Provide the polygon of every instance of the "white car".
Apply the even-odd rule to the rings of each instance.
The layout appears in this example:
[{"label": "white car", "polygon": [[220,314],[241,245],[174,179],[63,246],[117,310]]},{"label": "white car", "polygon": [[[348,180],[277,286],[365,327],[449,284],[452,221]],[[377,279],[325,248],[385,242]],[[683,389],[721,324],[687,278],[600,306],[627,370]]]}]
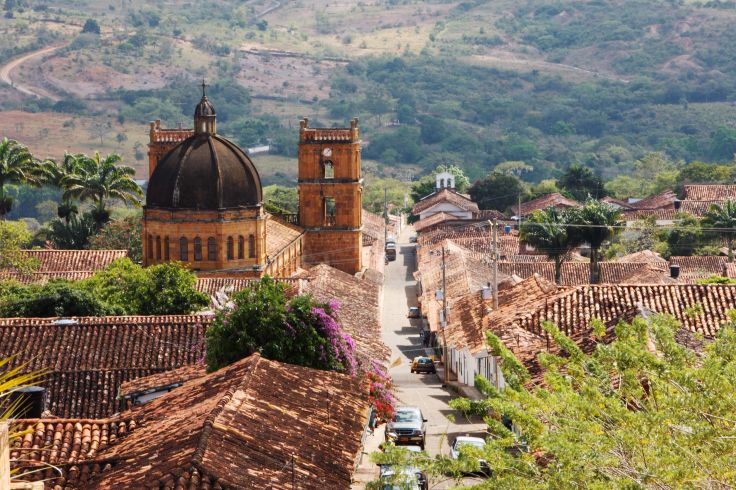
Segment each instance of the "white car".
[{"label": "white car", "polygon": [[[456,438],[451,450],[451,457],[456,460],[460,458],[461,450],[462,446],[470,447],[474,447],[479,449],[483,449],[485,445],[485,440],[479,437],[465,436],[460,436]],[[489,467],[487,461],[483,459],[479,459],[480,467],[480,471],[484,473],[489,473]]]}]

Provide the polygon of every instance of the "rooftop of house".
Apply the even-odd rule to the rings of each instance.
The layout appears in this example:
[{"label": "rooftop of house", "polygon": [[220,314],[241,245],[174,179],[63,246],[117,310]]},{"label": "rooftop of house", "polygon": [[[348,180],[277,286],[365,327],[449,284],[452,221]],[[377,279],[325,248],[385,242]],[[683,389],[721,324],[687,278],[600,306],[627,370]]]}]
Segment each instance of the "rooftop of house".
[{"label": "rooftop of house", "polygon": [[362,211],[363,235],[363,246],[370,246],[375,241],[384,241],[384,233],[395,234],[395,222],[390,219],[387,226],[383,217],[365,210],[364,208]]},{"label": "rooftop of house", "polygon": [[355,342],[359,361],[362,365],[371,360],[382,362],[389,358],[390,350],[381,340],[380,308],[380,286],[373,281],[361,279],[326,265],[322,264],[314,267],[300,274],[299,278],[307,279],[303,292],[313,295],[317,300],[328,301],[335,298],[339,303],[339,310],[337,315],[345,331],[351,335]]},{"label": "rooftop of house", "polygon": [[710,184],[689,184],[683,186],[683,194],[685,200],[705,201],[719,201],[729,199],[736,199],[736,185]]},{"label": "rooftop of house", "polygon": [[286,222],[280,219],[276,215],[271,215],[266,221],[266,249],[269,256],[274,257],[304,233],[304,230],[300,227]]},{"label": "rooftop of house", "polygon": [[551,207],[577,207],[582,205],[575,200],[569,199],[558,193],[554,193],[542,196],[535,199],[522,203],[520,207],[517,205],[510,208],[515,216],[526,216],[530,214],[534,211],[541,210]]},{"label": "rooftop of house", "polygon": [[44,282],[51,279],[58,279],[79,280],[87,278],[106,267],[119,258],[127,257],[127,250],[27,250],[23,252],[36,261],[37,268],[32,272],[23,274],[13,269],[0,270],[0,279],[13,279],[23,283],[29,283]]},{"label": "rooftop of house", "polygon": [[447,202],[463,210],[475,213],[479,211],[477,204],[471,200],[467,195],[461,194],[450,188],[443,188],[423,198],[415,204],[412,210],[412,214],[417,215],[440,203]]},{"label": "rooftop of house", "polygon": [[195,363],[204,354],[204,332],[213,317],[204,315],[182,315],[178,316],[149,316],[58,318],[35,319],[31,318],[0,319],[0,357],[15,356],[12,362],[16,365],[28,363],[25,369],[29,371],[45,370],[46,374],[40,383],[47,391],[47,408],[53,416],[72,418],[108,417],[118,410],[117,395],[123,382]]},{"label": "rooftop of house", "polygon": [[[231,276],[209,276],[211,275],[204,276],[200,275],[197,279],[195,286],[197,290],[206,294],[212,296],[221,291],[226,293],[232,295],[260,281],[259,278]],[[304,279],[288,278],[274,278],[278,282],[286,284],[291,294],[298,294],[303,290],[305,281]]]},{"label": "rooftop of house", "polygon": [[269,361],[256,354],[221,370],[189,381],[164,396],[108,420],[33,420],[25,423],[35,431],[18,445],[13,455],[24,460],[23,469],[33,469],[29,455],[39,455],[48,448],[59,447],[60,451],[47,451],[43,457],[54,460],[64,475],[50,483],[69,489],[182,488],[197,490],[220,488],[285,488],[295,482],[299,489],[340,489],[349,487],[368,414],[367,387],[360,378]]},{"label": "rooftop of house", "polygon": [[416,232],[420,233],[428,229],[442,224],[445,222],[458,219],[457,217],[445,212],[439,212],[428,217],[424,219],[419,220],[413,224],[414,228]]},{"label": "rooftop of house", "polygon": [[581,345],[593,343],[590,324],[593,319],[602,320],[611,330],[619,320],[629,321],[643,310],[672,316],[682,325],[676,337],[690,347],[698,343],[695,335],[701,335],[706,339],[714,337],[722,325],[729,320],[728,311],[736,306],[736,285],[651,285],[633,284],[581,286],[569,288],[540,287],[534,283],[542,279],[534,275],[506,291],[508,296],[504,301],[499,294],[499,308],[494,311],[476,294],[467,296],[455,303],[446,332],[450,345],[467,349],[474,354],[486,349],[485,332],[491,330],[535,373],[539,373],[538,354],[542,352],[557,352],[557,348],[541,326],[544,321],[550,321]]},{"label": "rooftop of house", "polygon": [[653,266],[663,269],[668,269],[668,262],[657,253],[650,250],[641,251],[622,256],[615,259],[616,262],[627,263],[647,263]]},{"label": "rooftop of house", "polygon": [[674,208],[674,203],[677,199],[676,193],[669,189],[630,204],[635,209],[643,210],[650,209],[648,210],[657,209]]}]

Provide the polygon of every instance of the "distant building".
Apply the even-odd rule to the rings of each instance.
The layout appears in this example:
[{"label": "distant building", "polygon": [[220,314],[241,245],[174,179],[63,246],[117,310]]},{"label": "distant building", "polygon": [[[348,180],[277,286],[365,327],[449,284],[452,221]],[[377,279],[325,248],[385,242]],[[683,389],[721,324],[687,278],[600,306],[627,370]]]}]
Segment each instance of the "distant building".
[{"label": "distant building", "polygon": [[300,216],[280,217],[271,215],[264,210],[260,176],[249,156],[234,143],[217,134],[216,110],[206,95],[204,83],[203,94],[194,114],[194,129],[163,129],[159,120],[150,124],[149,179],[143,221],[143,242],[144,266],[178,260],[198,271],[229,273],[259,277],[266,274],[273,276],[290,276],[303,265],[326,263],[351,274],[362,271],[362,186],[358,119],[352,120],[350,128],[338,129],[309,128],[307,119],[301,122],[299,149]]}]

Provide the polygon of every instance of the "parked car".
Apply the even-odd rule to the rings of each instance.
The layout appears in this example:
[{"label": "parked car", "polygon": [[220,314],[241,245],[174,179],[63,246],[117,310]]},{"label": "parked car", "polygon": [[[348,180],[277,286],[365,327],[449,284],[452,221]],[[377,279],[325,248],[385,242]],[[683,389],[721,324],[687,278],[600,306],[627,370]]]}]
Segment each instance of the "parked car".
[{"label": "parked car", "polygon": [[386,258],[390,261],[392,261],[396,259],[397,252],[396,245],[395,243],[387,243],[385,249]]},{"label": "parked car", "polygon": [[426,439],[426,424],[427,420],[424,418],[420,409],[416,407],[399,407],[396,411],[393,420],[387,424],[385,435],[387,441],[392,441],[398,445],[406,444],[409,445],[417,445],[424,451]]},{"label": "parked car", "polygon": [[417,468],[412,466],[400,468],[390,465],[380,465],[380,476],[382,484],[381,490],[428,490],[428,480],[426,474]]},{"label": "parked car", "polygon": [[[485,441],[482,437],[460,436],[455,439],[451,449],[451,457],[456,460],[460,458],[461,450],[462,446],[469,447],[473,447],[481,449],[485,446]],[[487,461],[479,457],[480,472],[488,474],[490,471]]]},{"label": "parked car", "polygon": [[434,363],[432,359],[424,356],[414,357],[410,370],[411,373],[418,373],[422,372],[427,373],[436,373],[436,368]]},{"label": "parked car", "polygon": [[410,307],[408,311],[407,317],[410,318],[421,318],[421,309],[418,307]]},{"label": "parked car", "polygon": [[416,243],[417,241],[417,235],[413,235],[409,238],[409,242],[412,243]]}]

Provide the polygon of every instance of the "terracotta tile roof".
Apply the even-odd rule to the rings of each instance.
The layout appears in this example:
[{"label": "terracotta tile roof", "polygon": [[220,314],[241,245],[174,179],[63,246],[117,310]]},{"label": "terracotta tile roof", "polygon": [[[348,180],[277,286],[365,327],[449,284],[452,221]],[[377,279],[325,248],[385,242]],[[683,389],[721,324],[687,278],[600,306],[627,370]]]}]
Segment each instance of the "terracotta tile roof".
[{"label": "terracotta tile roof", "polygon": [[679,211],[672,208],[661,208],[657,209],[647,209],[639,210],[641,209],[627,210],[622,213],[623,219],[626,221],[637,221],[653,217],[657,220],[664,220],[671,221],[676,219]]},{"label": "terracotta tile roof", "polygon": [[713,276],[722,276],[725,272],[725,266],[727,262],[727,257],[721,256],[672,256],[669,261],[670,265],[680,265],[680,274],[678,278],[678,282],[686,284],[694,284],[703,279]]},{"label": "terracotta tile roof", "polygon": [[266,222],[266,249],[269,256],[274,257],[295,240],[304,233],[304,230],[298,226],[287,223],[274,215],[268,215]]},{"label": "terracotta tile roof", "polygon": [[[450,240],[466,249],[479,253],[492,255],[492,245],[491,232],[486,224],[481,223],[473,226],[447,227],[436,228],[431,231],[419,234],[418,243],[420,247],[429,246],[433,246],[446,240]],[[517,232],[506,233],[501,231],[499,233],[499,252],[502,259],[508,260],[513,256],[522,254],[525,250],[523,250]]]},{"label": "terracotta tile roof", "polygon": [[640,200],[630,205],[635,209],[643,210],[646,209],[653,209],[674,208],[674,202],[677,198],[676,194],[671,190],[667,190],[660,193]]},{"label": "terracotta tile roof", "polygon": [[[18,422],[20,431],[29,431],[24,436],[13,441],[10,455],[12,460],[22,460],[25,470],[33,467],[42,468],[43,463],[60,466],[93,460],[103,451],[117,442],[137,427],[135,421],[123,418],[113,419],[26,419]],[[52,468],[47,467],[46,471],[33,475],[37,479],[50,479],[58,476]]]},{"label": "terracotta tile roof", "polygon": [[298,489],[344,489],[350,486],[354,465],[361,448],[361,439],[368,415],[367,388],[359,378],[270,361],[254,355],[228,367],[188,383],[164,396],[131,411],[141,427],[99,455],[99,460],[112,462],[112,468],[92,477],[89,486],[98,489],[149,488],[185,488],[195,490],[209,488],[289,488],[294,477]]},{"label": "terracotta tile roof", "polygon": [[[237,277],[209,277],[198,277],[195,286],[197,290],[211,296],[221,290],[231,291],[231,295],[251,286],[261,280],[259,278]],[[287,284],[288,288],[297,294],[304,286],[304,280],[293,278],[274,278],[278,282]]]},{"label": "terracotta tile roof", "polygon": [[18,364],[28,362],[27,370],[46,370],[47,374],[41,384],[47,389],[47,407],[53,415],[64,417],[106,417],[117,411],[116,399],[119,387],[126,381],[169,370],[196,362],[203,354],[205,327],[211,322],[212,316],[183,316],[117,317],[65,319],[63,323],[53,319],[0,319],[0,357],[16,355],[14,362]]},{"label": "terracotta tile roof", "polygon": [[632,204],[626,201],[618,199],[608,196],[601,198],[601,202],[607,203],[621,208],[625,210],[635,209]]},{"label": "terracotta tile roof", "polygon": [[497,210],[480,210],[474,214],[474,218],[480,220],[491,220],[495,219],[501,221],[509,221],[509,218],[503,213]]},{"label": "terracotta tile roof", "polygon": [[23,275],[12,269],[0,270],[0,279],[14,279],[24,283],[44,282],[50,279],[60,279],[77,280],[84,279],[103,269],[116,260],[127,256],[127,250],[28,250],[24,252],[30,257],[38,261],[38,268],[31,274]]},{"label": "terracotta tile roof", "polygon": [[[721,285],[596,285],[576,287],[546,302],[534,311],[529,311],[527,315],[520,319],[503,319],[503,321],[517,321],[519,326],[532,333],[543,335],[540,322],[545,319],[553,322],[567,334],[588,332],[591,319],[596,318],[606,322],[620,318],[623,313],[636,307],[642,306],[654,312],[672,315],[689,331],[700,333],[711,339],[727,319],[726,311],[736,306],[736,286]],[[702,312],[693,314],[687,311],[698,304]]]},{"label": "terracotta tile roof", "polygon": [[[363,234],[363,246],[370,246],[374,241],[384,241],[384,232],[385,222],[383,217],[363,209],[362,212]],[[391,219],[387,229],[387,234],[396,235],[396,226],[394,221]]]},{"label": "terracotta tile roof", "polygon": [[694,200],[684,200],[681,202],[680,211],[682,212],[690,214],[696,217],[704,217],[707,212],[709,211],[711,206],[715,204],[719,205],[724,202],[720,200],[708,200],[704,201]]},{"label": "terracotta tile roof", "polygon": [[113,418],[97,420],[55,419],[21,421],[33,431],[16,443],[12,455],[22,461],[13,464],[26,470],[38,467],[40,462],[50,462],[60,468],[63,476],[59,477],[49,468],[43,474],[47,488],[74,490],[88,489],[183,488],[194,490],[237,488],[289,488],[294,476],[298,489],[348,488],[356,459],[361,449],[361,439],[368,415],[367,388],[359,378],[269,361],[254,355],[217,372],[194,379],[164,396]]},{"label": "terracotta tile roof", "polygon": [[709,201],[720,201],[728,199],[736,199],[736,185],[706,184],[692,184],[683,186],[684,200]]},{"label": "terracotta tile roof", "polygon": [[650,264],[646,264],[646,267],[636,270],[636,271],[620,280],[619,284],[636,284],[640,285],[667,284],[676,284],[680,282],[670,276],[669,270],[659,268]]},{"label": "terracotta tile roof", "polygon": [[647,263],[653,266],[664,270],[668,269],[668,262],[657,253],[650,250],[641,251],[626,255],[615,259],[615,262],[628,263]]},{"label": "terracotta tile roof", "polygon": [[432,227],[443,224],[444,222],[457,219],[457,217],[447,213],[443,212],[439,212],[430,216],[427,218],[418,221],[413,224],[415,231],[422,232]]},{"label": "terracotta tile roof", "polygon": [[479,211],[477,204],[473,202],[470,198],[451,189],[447,188],[443,188],[443,189],[430,195],[425,197],[415,204],[412,210],[412,214],[417,215],[433,206],[443,202],[447,202],[463,210],[475,213]]},{"label": "terracotta tile roof", "polygon": [[206,375],[206,366],[200,362],[194,364],[186,365],[172,370],[138,378],[130,381],[125,382],[120,385],[118,396],[123,398],[153,389],[182,384],[187,381],[199,378]]},{"label": "terracotta tile roof", "polygon": [[554,193],[552,194],[545,195],[527,202],[521,203],[521,207],[517,206],[512,206],[511,209],[514,215],[519,216],[526,216],[537,210],[542,210],[551,207],[565,208],[570,207],[577,207],[581,205],[576,201],[569,199],[558,193]]},{"label": "terracotta tile roof", "polygon": [[365,363],[372,359],[382,362],[389,358],[390,351],[381,339],[381,330],[379,305],[380,297],[380,286],[372,281],[360,279],[324,264],[320,264],[303,273],[298,277],[309,280],[304,287],[304,292],[311,294],[316,298],[322,301],[328,301],[336,298],[340,303],[338,317],[343,327],[354,339],[361,364]]},{"label": "terracotta tile roof", "polygon": [[[549,261],[541,262],[510,262],[504,261],[499,263],[499,270],[508,275],[516,275],[522,278],[527,278],[537,274],[548,281],[554,282],[554,263]],[[566,286],[588,284],[590,280],[589,264],[581,262],[564,262],[562,266],[561,275],[561,285]]]},{"label": "terracotta tile roof", "polygon": [[725,266],[725,277],[732,278],[732,279],[736,278],[736,263],[726,263]]}]

